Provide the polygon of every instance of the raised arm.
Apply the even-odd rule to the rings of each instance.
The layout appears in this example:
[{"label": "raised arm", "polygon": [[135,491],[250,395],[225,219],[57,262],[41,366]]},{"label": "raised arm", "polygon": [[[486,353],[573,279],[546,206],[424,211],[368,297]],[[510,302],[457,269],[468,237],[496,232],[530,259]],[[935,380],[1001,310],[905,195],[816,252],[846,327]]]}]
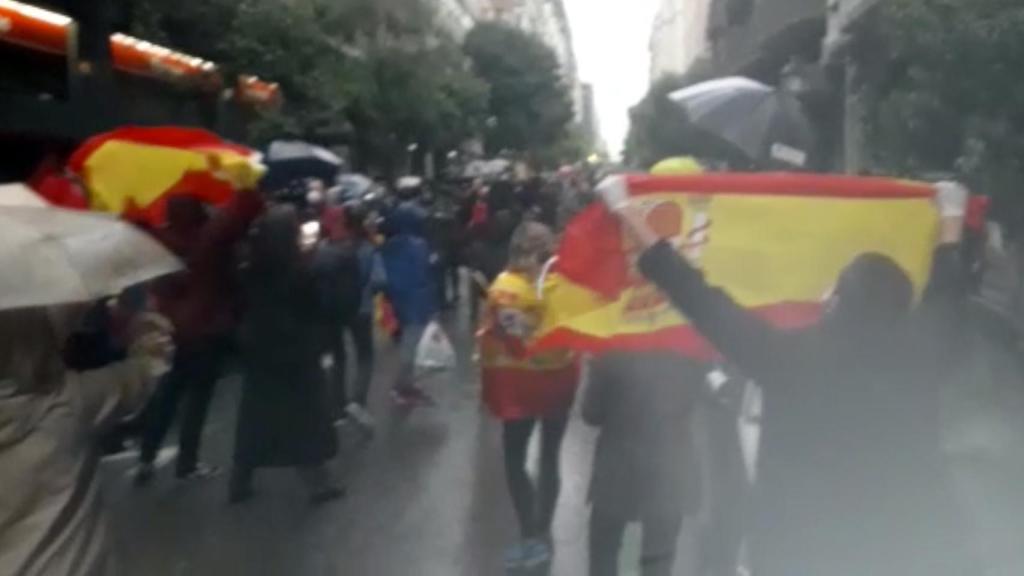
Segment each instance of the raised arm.
[{"label": "raised arm", "polygon": [[763,320],[739,305],[725,292],[708,284],[700,271],[688,263],[666,242],[660,241],[646,250],[639,260],[640,270],[670,299],[674,306],[717,350],[749,376],[760,381],[787,365],[789,356],[786,336]]},{"label": "raised arm", "polygon": [[237,193],[227,204],[220,208],[200,233],[199,245],[193,256],[192,268],[201,269],[215,268],[221,265],[224,258],[230,253],[236,242],[244,237],[253,221],[263,212],[265,203],[260,193],[255,190],[244,190]]}]

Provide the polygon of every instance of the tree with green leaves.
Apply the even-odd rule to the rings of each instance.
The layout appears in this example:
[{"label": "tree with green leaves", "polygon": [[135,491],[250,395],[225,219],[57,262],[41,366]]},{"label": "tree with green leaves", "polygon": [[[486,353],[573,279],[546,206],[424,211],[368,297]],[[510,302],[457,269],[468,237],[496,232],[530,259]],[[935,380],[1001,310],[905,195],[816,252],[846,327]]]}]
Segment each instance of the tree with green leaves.
[{"label": "tree with green leaves", "polygon": [[486,148],[491,155],[509,151],[528,155],[536,164],[542,163],[546,152],[562,144],[570,136],[569,127],[574,115],[569,90],[563,79],[559,63],[553,51],[539,39],[518,29],[496,23],[481,23],[471,30],[464,42],[463,49],[471,61],[474,72],[490,86],[488,105],[490,115],[485,137]]},{"label": "tree with green leaves", "polygon": [[366,75],[361,93],[353,102],[350,113],[356,132],[356,149],[367,159],[382,167],[386,173],[392,173],[398,168],[396,164],[408,146],[415,145],[418,149],[445,152],[457,147],[480,130],[486,117],[487,85],[470,73],[464,57],[454,46],[442,44],[413,51],[399,45],[381,45],[369,50],[364,63]]},{"label": "tree with green leaves", "polygon": [[448,151],[481,130],[487,115],[487,85],[474,75],[466,57],[454,43],[435,30],[431,5],[422,0],[292,0],[285,5],[279,0],[219,0],[173,5],[155,0],[136,0],[130,13],[129,31],[219,62],[227,77],[244,71],[280,83],[286,100],[282,109],[265,113],[251,125],[250,139],[259,146],[275,138],[300,138],[323,144],[347,144],[353,148],[359,168],[391,174],[399,168],[407,147],[414,142],[424,150]]},{"label": "tree with green leaves", "polygon": [[857,70],[856,89],[866,105],[865,124],[869,159],[874,170],[913,176],[934,172],[952,172],[967,180],[976,191],[994,195],[1004,211],[1023,211],[1021,189],[1024,184],[1024,79],[1017,73],[1024,58],[1024,4],[1016,0],[890,0],[881,4],[869,20],[857,29],[849,52]]}]

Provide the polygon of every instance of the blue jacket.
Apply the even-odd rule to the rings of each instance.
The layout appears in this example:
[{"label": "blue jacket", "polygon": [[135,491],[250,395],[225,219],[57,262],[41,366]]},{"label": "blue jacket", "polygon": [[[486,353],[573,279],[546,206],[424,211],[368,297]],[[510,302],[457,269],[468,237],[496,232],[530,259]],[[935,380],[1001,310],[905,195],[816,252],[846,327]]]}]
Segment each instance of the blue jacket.
[{"label": "blue jacket", "polygon": [[380,250],[386,276],[385,292],[392,305],[399,324],[404,326],[430,323],[438,311],[438,302],[431,270],[430,251],[426,242],[419,233],[423,230],[422,216],[415,208],[403,203],[388,216],[385,229],[391,234]]}]

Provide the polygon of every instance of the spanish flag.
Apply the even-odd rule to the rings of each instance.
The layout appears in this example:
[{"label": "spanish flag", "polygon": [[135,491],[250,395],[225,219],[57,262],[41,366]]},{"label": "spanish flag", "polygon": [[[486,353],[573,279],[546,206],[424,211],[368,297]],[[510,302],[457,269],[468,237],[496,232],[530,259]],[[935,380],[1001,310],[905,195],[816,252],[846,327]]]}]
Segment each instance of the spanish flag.
[{"label": "spanish flag", "polygon": [[534,332],[545,312],[546,304],[539,296],[530,280],[516,272],[506,271],[497,277],[488,290],[487,300],[481,320],[481,328],[477,334],[480,354],[481,381],[483,386],[483,401],[494,416],[504,421],[561,415],[568,411],[572,404],[578,380],[578,366],[575,356],[563,350],[528,353]]},{"label": "spanish flag", "polygon": [[[925,184],[887,179],[789,173],[717,174],[627,177],[631,202],[642,209],[652,229],[704,272],[709,282],[726,290],[740,303],[780,328],[801,328],[816,322],[841,271],[861,253],[875,252],[887,255],[904,268],[920,292],[927,280],[938,227],[933,188]],[[656,287],[646,281],[634,266],[640,252],[603,205],[593,205],[575,218],[565,232],[551,274],[545,283],[546,314],[534,350],[563,348],[596,353],[607,349],[674,349],[694,358],[711,359],[716,353],[680,316]]]},{"label": "spanish flag", "polygon": [[212,205],[224,204],[237,190],[254,188],[265,171],[256,151],[224,140],[209,132],[197,129],[169,126],[165,127],[125,127],[90,138],[69,159],[69,168],[81,178],[88,190],[90,209],[118,214],[134,220],[157,226],[163,222],[166,200],[176,194],[190,194]]}]

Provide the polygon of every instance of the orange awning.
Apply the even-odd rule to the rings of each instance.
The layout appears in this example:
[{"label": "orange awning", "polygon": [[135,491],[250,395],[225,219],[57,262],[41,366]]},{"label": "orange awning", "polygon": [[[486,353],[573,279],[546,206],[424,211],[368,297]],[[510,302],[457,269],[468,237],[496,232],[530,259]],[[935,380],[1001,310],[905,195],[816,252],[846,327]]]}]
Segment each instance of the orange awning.
[{"label": "orange awning", "polygon": [[114,67],[123,72],[173,81],[190,81],[199,83],[202,87],[210,89],[220,89],[222,82],[217,66],[211,62],[121,33],[111,35],[110,46]]},{"label": "orange awning", "polygon": [[12,0],[0,0],[0,40],[53,54],[64,55],[68,54],[68,30],[74,21],[68,16]]},{"label": "orange awning", "polygon": [[281,90],[278,84],[264,81],[255,76],[247,75],[239,75],[236,88],[236,98],[242,103],[258,107],[273,108],[280,105],[282,100]]},{"label": "orange awning", "polygon": [[[154,78],[165,81],[190,83],[204,90],[215,91],[223,87],[223,79],[217,65],[210,61],[121,33],[116,33],[110,36],[111,58],[115,69],[130,74]],[[0,0],[0,41],[7,42],[58,55],[69,54],[70,29],[75,20],[65,15],[13,0]],[[238,78],[236,96],[239,102],[260,107],[274,107],[280,104],[282,96],[278,84],[263,81],[256,77],[243,75]]]}]

